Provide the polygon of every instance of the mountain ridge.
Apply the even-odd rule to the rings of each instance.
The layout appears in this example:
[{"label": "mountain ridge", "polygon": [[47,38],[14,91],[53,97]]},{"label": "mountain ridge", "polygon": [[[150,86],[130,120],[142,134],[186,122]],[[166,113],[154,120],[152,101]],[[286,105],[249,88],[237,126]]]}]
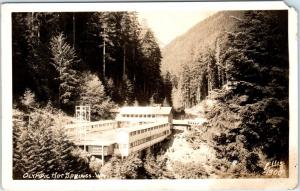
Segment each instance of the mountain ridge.
[{"label": "mountain ridge", "polygon": [[165,46],[162,50],[162,56],[161,69],[162,73],[166,73],[168,71],[172,74],[178,76],[180,73],[182,68],[185,64],[189,64],[199,52],[203,52],[207,48],[214,48],[215,42],[217,37],[226,31],[232,31],[236,25],[236,20],[231,17],[241,17],[243,12],[239,11],[220,11],[210,16],[196,24],[192,27],[185,33],[177,37]]}]

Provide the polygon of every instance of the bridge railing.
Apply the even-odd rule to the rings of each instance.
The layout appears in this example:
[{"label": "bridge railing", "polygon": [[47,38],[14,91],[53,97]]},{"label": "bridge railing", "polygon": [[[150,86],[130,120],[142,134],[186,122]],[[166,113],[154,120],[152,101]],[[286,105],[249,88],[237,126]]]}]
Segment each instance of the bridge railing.
[{"label": "bridge railing", "polygon": [[173,125],[175,125],[176,127],[176,125],[191,126],[200,126],[207,121],[204,119],[194,119],[188,120],[188,119],[186,120],[173,120]]},{"label": "bridge railing", "polygon": [[177,120],[173,119],[173,125],[186,125],[184,126],[188,125],[188,121],[186,120]]}]

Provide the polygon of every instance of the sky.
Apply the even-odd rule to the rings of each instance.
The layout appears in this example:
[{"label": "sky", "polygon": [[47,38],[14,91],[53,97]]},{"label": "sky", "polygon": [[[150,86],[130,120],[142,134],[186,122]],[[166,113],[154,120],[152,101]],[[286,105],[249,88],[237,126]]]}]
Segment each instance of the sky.
[{"label": "sky", "polygon": [[216,12],[213,11],[145,11],[141,12],[138,12],[138,16],[140,23],[146,23],[151,28],[155,35],[161,47],[165,46],[167,44],[177,37],[183,34],[196,24],[202,20]]}]

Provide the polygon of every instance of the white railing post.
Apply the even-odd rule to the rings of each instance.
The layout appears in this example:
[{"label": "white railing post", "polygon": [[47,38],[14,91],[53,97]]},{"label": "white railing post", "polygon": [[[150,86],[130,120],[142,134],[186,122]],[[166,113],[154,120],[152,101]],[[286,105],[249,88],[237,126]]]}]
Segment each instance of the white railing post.
[{"label": "white railing post", "polygon": [[102,143],[102,167],[104,164],[104,147]]}]

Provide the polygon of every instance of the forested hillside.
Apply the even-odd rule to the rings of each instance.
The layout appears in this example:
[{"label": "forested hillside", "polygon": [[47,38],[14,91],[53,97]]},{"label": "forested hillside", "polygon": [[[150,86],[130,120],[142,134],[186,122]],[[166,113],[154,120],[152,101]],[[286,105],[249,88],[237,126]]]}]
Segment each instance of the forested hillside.
[{"label": "forested hillside", "polygon": [[[238,13],[229,11],[214,15],[198,25],[180,39],[184,40],[176,40],[167,47],[164,53],[170,57],[174,55],[170,49],[176,50],[176,47],[183,47],[186,57],[190,56],[190,60],[183,58],[184,61],[175,59],[174,64],[182,61],[180,73],[172,73],[173,88],[172,93],[173,105],[178,108],[186,108],[195,107],[204,100],[212,100],[213,104],[211,108],[205,111],[208,121],[205,125],[206,133],[195,133],[190,139],[200,144],[204,142],[214,148],[217,154],[217,159],[209,165],[214,165],[218,173],[227,176],[234,176],[238,177],[262,175],[267,161],[281,161],[286,165],[288,161],[289,104],[288,96],[289,84],[288,37],[288,24],[287,11],[243,11]],[[209,31],[216,36],[201,36],[208,33],[198,33],[199,37],[195,37],[193,31],[204,26],[206,22],[219,18],[219,22],[212,22],[213,27],[222,27],[222,22],[231,21],[231,31],[216,29],[217,32]],[[197,39],[207,39],[206,43],[199,45]],[[193,52],[195,46],[208,46]],[[188,43],[192,35],[195,43]],[[178,56],[183,54],[178,50]],[[224,17],[223,19],[217,17]]]},{"label": "forested hillside", "polygon": [[[148,104],[151,97],[156,103],[162,103],[165,98],[169,98],[168,102],[171,103],[170,94],[165,91],[166,80],[161,75],[160,71],[161,53],[156,39],[150,29],[139,24],[135,12],[100,12],[96,13],[16,13],[12,14],[13,30],[13,94],[15,103],[19,103],[19,99],[27,89],[31,90],[35,95],[38,102],[43,103],[52,102],[54,106],[68,112],[72,112],[75,105],[84,102],[83,96],[79,94],[79,89],[100,88],[95,91],[105,91],[100,94],[109,102],[113,102],[119,105],[131,104],[135,101],[143,105]],[[96,78],[92,81],[99,84],[94,86],[86,83],[87,76]]]},{"label": "forested hillside", "polygon": [[195,60],[199,52],[204,52],[208,48],[212,48],[215,46],[215,42],[217,38],[221,38],[222,34],[226,31],[231,31],[234,29],[236,20],[233,18],[242,16],[241,12],[237,11],[226,11],[222,12],[219,12],[211,16],[200,22],[194,26],[184,34],[176,38],[170,43],[165,46],[162,51],[163,58],[162,61],[162,72],[164,73],[168,71],[172,74],[178,76],[183,69],[183,65],[188,65]]},{"label": "forested hillside", "polygon": [[[246,25],[242,26],[246,12],[238,11],[224,11],[215,14],[209,17],[192,28],[185,34],[179,37],[173,41],[163,49],[162,72],[167,74],[170,78],[173,86],[172,93],[173,106],[176,108],[184,108],[191,107],[199,103],[206,98],[211,91],[215,89],[221,89],[223,85],[227,85],[239,80],[231,75],[237,75],[243,80],[253,78],[252,80],[264,80],[259,79],[263,72],[256,74],[258,68],[254,62],[253,66],[255,70],[251,69],[252,63],[242,65],[236,64],[233,68],[227,61],[229,55],[229,51],[239,51],[236,49],[229,49],[229,44],[235,37],[240,39],[240,46],[244,46],[245,50],[254,51],[252,45],[261,52],[263,56],[260,61],[271,63],[267,66],[271,69],[275,57],[278,57],[278,51],[285,51],[284,54],[287,54],[287,44],[281,45],[287,39],[285,28],[286,24],[284,20],[286,17],[282,16],[282,12],[268,12],[278,19],[275,24],[273,18],[271,21],[268,15],[256,16],[257,22],[269,22],[268,24],[274,26],[253,26],[257,32],[257,35],[250,31],[251,36],[242,36],[244,31],[249,27],[251,27],[250,23]],[[283,38],[280,43],[277,37],[279,35],[268,34],[269,31],[263,31],[265,27],[275,27],[270,30],[270,34],[274,30],[281,30],[280,38]],[[278,49],[271,49],[271,46],[278,46],[283,45]],[[240,59],[244,59],[239,55],[232,53]],[[264,71],[267,67],[263,66],[264,72],[271,72],[268,70]],[[286,62],[288,58],[283,58]],[[280,61],[275,59],[278,63]]]}]

